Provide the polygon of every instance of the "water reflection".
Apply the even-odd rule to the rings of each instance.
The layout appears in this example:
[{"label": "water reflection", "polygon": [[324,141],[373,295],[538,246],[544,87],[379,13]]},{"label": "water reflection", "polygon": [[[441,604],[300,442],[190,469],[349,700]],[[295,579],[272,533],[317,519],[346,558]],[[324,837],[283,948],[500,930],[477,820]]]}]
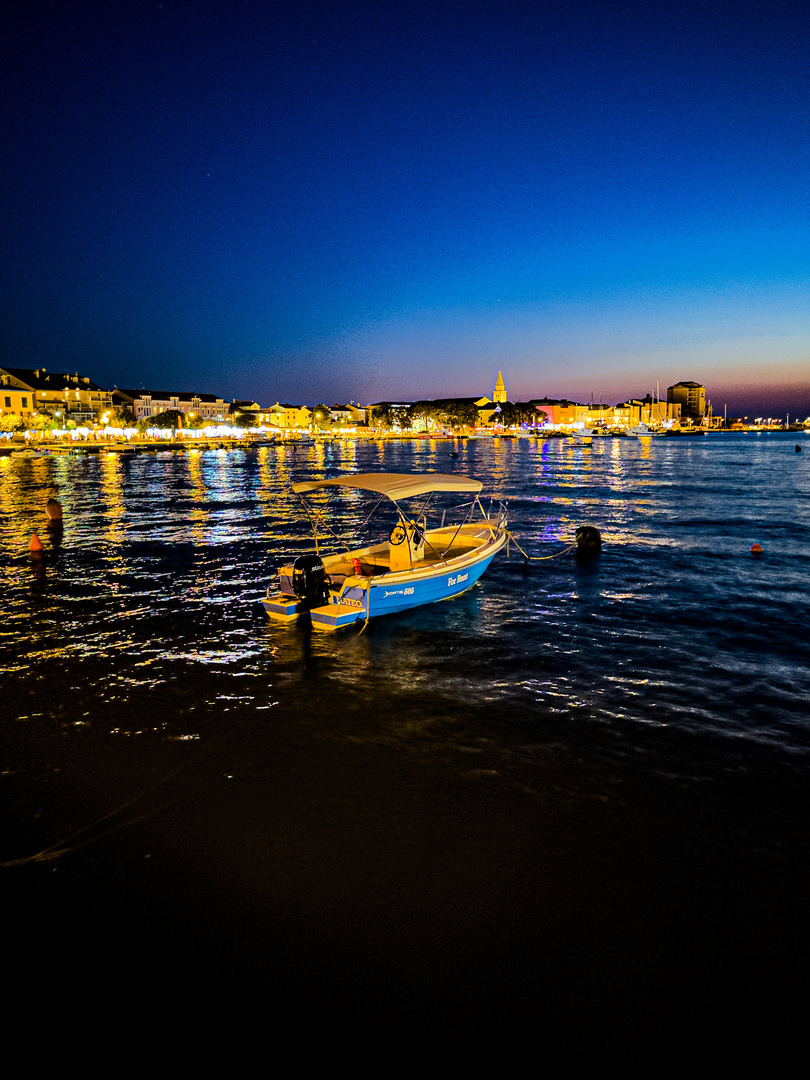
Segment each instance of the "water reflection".
[{"label": "water reflection", "polygon": [[191,540],[198,545],[204,543],[207,521],[208,521],[207,492],[202,464],[202,454],[198,451],[188,455],[186,459],[190,485],[190,494],[192,502],[189,512],[191,524]]},{"label": "water reflection", "polygon": [[103,539],[113,546],[120,545],[125,537],[125,523],[126,511],[123,493],[123,465],[120,455],[113,453],[100,454],[100,466],[101,470],[100,485],[104,505],[102,513],[106,528]]},{"label": "water reflection", "polygon": [[[398,733],[420,728],[420,701],[429,700],[433,710],[512,699],[524,716],[534,688],[548,684],[554,691],[536,695],[537,723],[553,697],[569,709],[629,721],[655,704],[663,723],[721,729],[724,722],[745,730],[746,680],[756,680],[773,716],[746,729],[752,738],[805,739],[796,717],[810,693],[807,650],[795,633],[796,612],[808,604],[806,569],[800,561],[809,532],[807,475],[767,446],[735,454],[727,446],[654,446],[650,454],[630,440],[602,440],[589,455],[576,446],[510,441],[470,443],[451,459],[455,442],[338,443],[184,455],[40,459],[16,464],[0,458],[0,575],[5,615],[0,634],[19,672],[44,664],[58,680],[66,676],[68,659],[89,693],[103,693],[111,678],[124,696],[147,686],[186,687],[177,716],[187,716],[199,678],[218,683],[206,699],[240,709],[248,699],[294,710],[306,699],[313,725],[323,721],[323,702],[350,702],[367,734],[390,708],[404,718]],[[552,554],[571,540],[578,524],[596,524],[606,545],[601,561],[579,568],[569,555],[525,568],[520,558],[498,558],[476,588],[458,599],[332,636],[267,623],[259,603],[278,560],[311,549],[311,532],[289,483],[357,470],[416,471],[430,467],[477,476],[489,492],[510,500],[510,526],[531,555]],[[26,550],[33,526],[43,521],[46,498],[56,497],[66,509],[62,549],[35,565]],[[341,501],[333,522],[338,533],[355,524],[359,494]],[[706,703],[701,715],[682,709],[685,669],[689,669],[691,691]],[[753,539],[764,540],[770,561],[754,565],[747,551]],[[184,722],[173,732],[169,715],[167,733],[180,736],[199,729]],[[689,661],[696,656],[711,656],[719,667]],[[219,679],[244,681],[244,688],[222,687]]]}]

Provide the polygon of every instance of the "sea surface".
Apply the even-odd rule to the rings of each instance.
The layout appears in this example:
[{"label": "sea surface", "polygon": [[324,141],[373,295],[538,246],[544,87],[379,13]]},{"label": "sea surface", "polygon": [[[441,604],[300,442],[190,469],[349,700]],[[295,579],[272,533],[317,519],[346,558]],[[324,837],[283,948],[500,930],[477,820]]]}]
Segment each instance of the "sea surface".
[{"label": "sea surface", "polygon": [[[467,1033],[513,1028],[532,1038],[569,1032],[631,1039],[670,1020],[693,1032],[730,1024],[762,1030],[798,1024],[807,1007],[810,726],[810,437],[748,434],[653,440],[595,439],[590,447],[554,440],[347,442],[274,448],[0,459],[0,639],[2,643],[2,877],[12,941],[5,972],[23,994],[67,998],[77,970],[104,987],[135,988],[146,977],[154,994],[197,1001],[197,1018],[226,995],[243,994],[281,1030],[294,1014],[324,1023]],[[331,633],[268,622],[259,602],[281,561],[311,549],[308,526],[290,482],[373,470],[458,472],[482,480],[485,494],[508,502],[510,527],[530,561],[511,545],[470,592],[455,600]],[[586,565],[563,551],[584,523],[602,531],[603,554]],[[62,535],[48,532],[44,509],[50,496],[65,508]],[[360,508],[351,497],[334,520],[345,531]],[[35,528],[46,544],[43,558],[28,554]]]}]

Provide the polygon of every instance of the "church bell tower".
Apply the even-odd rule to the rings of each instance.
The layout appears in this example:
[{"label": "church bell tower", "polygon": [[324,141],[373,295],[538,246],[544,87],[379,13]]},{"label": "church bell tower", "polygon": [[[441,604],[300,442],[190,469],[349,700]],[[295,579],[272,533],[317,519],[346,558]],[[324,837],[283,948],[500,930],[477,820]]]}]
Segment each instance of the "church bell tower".
[{"label": "church bell tower", "polygon": [[498,404],[503,404],[507,402],[507,394],[501,370],[500,372],[499,370],[493,394],[493,403]]}]

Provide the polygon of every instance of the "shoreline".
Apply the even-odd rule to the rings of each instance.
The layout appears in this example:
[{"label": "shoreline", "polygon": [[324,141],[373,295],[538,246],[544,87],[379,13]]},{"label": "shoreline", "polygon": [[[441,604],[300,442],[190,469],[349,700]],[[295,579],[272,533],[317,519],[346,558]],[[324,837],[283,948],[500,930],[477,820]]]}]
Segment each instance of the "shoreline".
[{"label": "shoreline", "polygon": [[[43,441],[20,443],[9,440],[0,446],[0,457],[40,457],[70,455],[125,454],[171,452],[206,452],[237,449],[250,450],[309,447],[345,442],[444,442],[451,443],[513,441],[537,441],[578,439],[639,439],[638,435],[617,431],[601,433],[556,431],[552,432],[508,432],[488,434],[444,434],[433,435],[404,433],[366,434],[349,433],[321,438],[302,437],[241,440],[227,437],[195,440],[132,440],[125,442],[98,439],[72,442]],[[810,435],[810,428],[802,426],[785,430],[773,428],[689,429],[667,432],[665,438],[694,438],[708,435],[717,437],[762,436],[787,436]]]}]

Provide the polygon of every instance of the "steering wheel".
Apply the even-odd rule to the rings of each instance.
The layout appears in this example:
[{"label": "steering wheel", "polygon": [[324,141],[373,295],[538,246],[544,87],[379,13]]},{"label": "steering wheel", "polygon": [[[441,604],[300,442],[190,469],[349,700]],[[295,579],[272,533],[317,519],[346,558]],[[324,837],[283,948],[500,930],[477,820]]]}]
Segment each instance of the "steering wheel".
[{"label": "steering wheel", "polygon": [[407,534],[405,528],[400,521],[393,528],[389,536],[389,540],[392,545],[397,546],[401,545],[405,541]]}]

